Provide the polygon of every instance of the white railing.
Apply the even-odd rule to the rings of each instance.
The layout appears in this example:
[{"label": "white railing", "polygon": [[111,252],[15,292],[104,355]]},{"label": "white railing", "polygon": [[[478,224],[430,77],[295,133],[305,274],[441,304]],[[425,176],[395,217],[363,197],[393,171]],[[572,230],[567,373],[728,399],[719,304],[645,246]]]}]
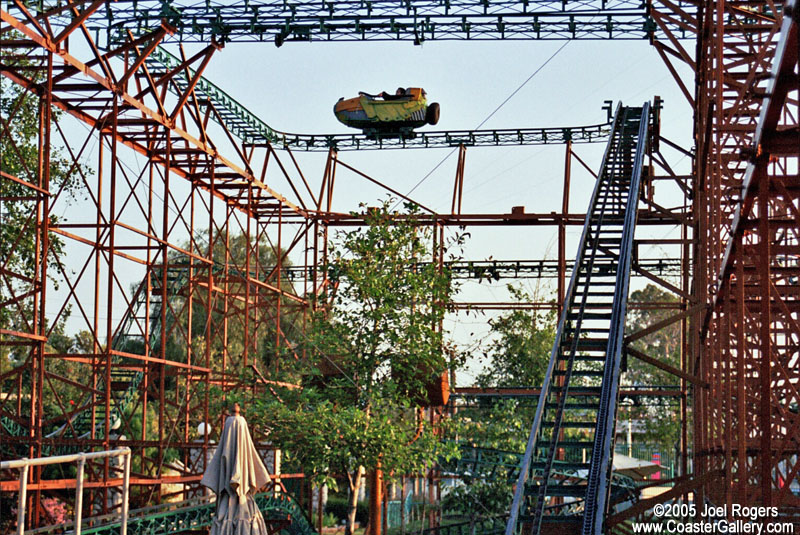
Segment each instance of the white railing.
[{"label": "white railing", "polygon": [[122,489],[121,535],[127,535],[128,505],[130,472],[131,450],[126,447],[114,450],[29,459],[26,458],[0,462],[0,470],[11,469],[20,469],[17,521],[17,535],[24,535],[28,471],[31,466],[41,466],[55,464],[77,462],[75,515],[75,528],[74,535],[81,535],[83,496],[83,477],[86,460],[91,460],[115,457],[124,457],[124,465]]}]

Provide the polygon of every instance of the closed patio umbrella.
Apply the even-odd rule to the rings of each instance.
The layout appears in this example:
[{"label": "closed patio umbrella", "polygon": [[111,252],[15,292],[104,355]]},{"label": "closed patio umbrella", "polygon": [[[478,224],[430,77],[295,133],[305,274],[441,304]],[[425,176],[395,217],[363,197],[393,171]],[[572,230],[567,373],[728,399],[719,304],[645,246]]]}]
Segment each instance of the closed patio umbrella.
[{"label": "closed patio umbrella", "polygon": [[637,480],[643,480],[648,476],[663,470],[663,467],[651,462],[634,458],[615,452],[613,458],[613,472],[622,474]]},{"label": "closed patio umbrella", "polygon": [[234,408],[234,414],[227,418],[218,445],[200,483],[213,490],[217,496],[216,514],[211,527],[210,535],[268,535],[264,520],[253,498],[254,493],[270,481],[268,473],[256,450],[250,435],[245,418],[241,416],[238,404]]}]

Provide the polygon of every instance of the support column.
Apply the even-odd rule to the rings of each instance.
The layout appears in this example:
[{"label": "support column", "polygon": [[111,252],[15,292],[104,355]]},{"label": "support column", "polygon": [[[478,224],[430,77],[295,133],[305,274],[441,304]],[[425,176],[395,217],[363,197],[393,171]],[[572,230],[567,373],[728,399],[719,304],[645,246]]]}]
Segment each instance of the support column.
[{"label": "support column", "polygon": [[378,467],[370,473],[369,478],[370,487],[369,504],[369,521],[365,535],[381,535],[382,515],[381,506],[383,490],[383,480],[382,471],[378,463]]}]

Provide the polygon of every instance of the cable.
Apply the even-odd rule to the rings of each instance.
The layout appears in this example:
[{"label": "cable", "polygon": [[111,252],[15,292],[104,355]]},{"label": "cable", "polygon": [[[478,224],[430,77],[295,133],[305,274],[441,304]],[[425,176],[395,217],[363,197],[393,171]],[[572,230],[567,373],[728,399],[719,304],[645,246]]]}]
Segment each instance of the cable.
[{"label": "cable", "polygon": [[[504,100],[485,118],[472,130],[478,130],[490,119],[522,89],[551,61],[572,41],[567,40],[543,63],[525,80]],[[458,148],[455,147],[421,179],[404,195],[407,197],[412,193],[440,167]],[[392,209],[396,208],[400,201],[398,201]]]}]

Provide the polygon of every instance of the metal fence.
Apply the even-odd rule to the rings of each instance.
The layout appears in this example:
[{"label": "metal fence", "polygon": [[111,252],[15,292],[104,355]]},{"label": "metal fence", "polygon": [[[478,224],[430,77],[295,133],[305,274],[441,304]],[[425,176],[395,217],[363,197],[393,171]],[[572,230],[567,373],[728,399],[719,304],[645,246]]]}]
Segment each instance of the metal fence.
[{"label": "metal fence", "polygon": [[86,461],[116,457],[124,457],[124,468],[122,486],[122,503],[120,535],[127,535],[129,484],[131,451],[128,447],[113,450],[29,459],[26,458],[0,462],[0,470],[15,469],[20,470],[18,507],[17,514],[17,535],[23,535],[24,531],[27,493],[27,483],[30,466],[41,466],[77,462],[74,535],[81,535],[82,521],[83,489],[83,477]]}]

